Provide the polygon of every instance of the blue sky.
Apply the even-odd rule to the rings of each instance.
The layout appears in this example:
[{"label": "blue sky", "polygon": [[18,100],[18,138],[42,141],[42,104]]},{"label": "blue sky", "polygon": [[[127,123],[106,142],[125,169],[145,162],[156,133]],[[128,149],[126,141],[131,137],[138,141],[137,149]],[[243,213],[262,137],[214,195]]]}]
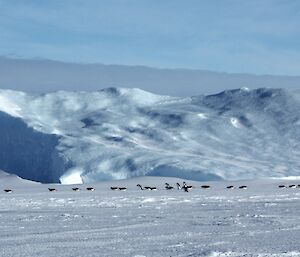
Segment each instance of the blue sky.
[{"label": "blue sky", "polygon": [[96,0],[0,0],[0,56],[27,58],[37,58],[59,60],[68,62],[143,65],[155,67],[200,69],[226,72],[283,75],[300,75],[300,0],[253,0],[249,1],[229,0]]}]

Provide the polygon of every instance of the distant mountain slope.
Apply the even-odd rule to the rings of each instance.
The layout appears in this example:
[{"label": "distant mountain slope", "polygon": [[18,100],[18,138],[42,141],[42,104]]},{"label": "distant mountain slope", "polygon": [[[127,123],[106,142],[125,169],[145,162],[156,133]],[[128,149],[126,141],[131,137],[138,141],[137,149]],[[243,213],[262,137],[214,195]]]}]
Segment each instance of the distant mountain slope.
[{"label": "distant mountain slope", "polygon": [[188,97],[184,98],[155,95],[139,89],[108,88],[97,92],[59,92],[40,95],[31,95],[21,92],[0,90],[0,169],[7,170],[25,178],[43,182],[51,182],[74,183],[127,178],[144,175],[173,176],[195,180],[247,179],[251,178],[296,176],[300,176],[300,91],[261,88],[255,90],[243,89],[225,91],[215,95]]},{"label": "distant mountain slope", "polygon": [[38,93],[45,93],[60,90],[76,91],[80,90],[89,91],[94,91],[109,87],[115,87],[138,88],[158,94],[162,94],[176,96],[187,96],[203,94],[210,94],[233,88],[248,87],[252,89],[264,87],[277,88],[299,88],[300,82],[300,76],[282,76],[262,75],[240,74],[234,74],[201,70],[177,69],[161,69],[142,66],[111,65],[97,64],[88,64],[66,63],[57,61],[41,60],[12,59],[0,57],[0,88],[24,91]]}]

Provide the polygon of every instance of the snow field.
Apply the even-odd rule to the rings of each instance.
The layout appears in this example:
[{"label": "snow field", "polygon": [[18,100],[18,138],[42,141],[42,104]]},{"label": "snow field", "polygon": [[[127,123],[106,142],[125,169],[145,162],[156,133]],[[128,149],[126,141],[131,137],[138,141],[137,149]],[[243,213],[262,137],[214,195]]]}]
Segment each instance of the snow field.
[{"label": "snow field", "polygon": [[[299,220],[300,208],[300,188],[277,188],[281,184],[300,184],[300,180],[260,180],[229,182],[205,182],[212,187],[204,190],[200,187],[203,183],[190,181],[186,183],[196,187],[187,193],[181,190],[164,190],[164,183],[167,182],[175,186],[176,181],[183,183],[181,179],[171,178],[145,177],[128,180],[104,182],[88,185],[79,185],[80,191],[72,191],[73,186],[59,185],[25,184],[21,181],[10,180],[10,186],[15,189],[11,195],[0,191],[0,256],[166,256],[252,256],[262,257],[266,256],[283,257],[300,256],[300,224]],[[137,184],[157,186],[159,190],[155,191],[140,190],[136,185]],[[226,189],[227,184],[239,185],[244,184],[248,185],[248,190]],[[112,191],[109,186],[126,186],[128,191]],[[58,190],[50,193],[47,187],[54,187]],[[96,188],[93,192],[84,189],[89,186]]]}]

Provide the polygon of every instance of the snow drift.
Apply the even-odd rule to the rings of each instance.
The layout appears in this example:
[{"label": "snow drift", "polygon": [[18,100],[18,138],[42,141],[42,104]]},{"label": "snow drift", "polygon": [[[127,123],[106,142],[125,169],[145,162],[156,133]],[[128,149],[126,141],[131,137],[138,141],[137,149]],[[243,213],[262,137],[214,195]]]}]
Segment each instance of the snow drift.
[{"label": "snow drift", "polygon": [[41,182],[77,183],[130,178],[143,175],[162,176],[173,176],[195,180],[247,179],[263,177],[300,176],[300,92],[280,89],[259,89],[255,90],[241,89],[226,91],[213,95],[182,98],[156,95],[137,89],[110,88],[95,92],[67,92],[63,91],[40,95],[32,95],[21,92],[0,89],[0,169],[16,174],[24,178]]}]

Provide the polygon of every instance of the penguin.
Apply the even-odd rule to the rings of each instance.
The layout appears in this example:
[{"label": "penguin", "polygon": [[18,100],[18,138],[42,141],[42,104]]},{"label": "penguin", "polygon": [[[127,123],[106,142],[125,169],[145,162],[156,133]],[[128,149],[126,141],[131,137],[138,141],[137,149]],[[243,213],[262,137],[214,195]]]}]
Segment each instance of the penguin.
[{"label": "penguin", "polygon": [[180,184],[178,183],[176,183],[177,187],[177,190],[181,190],[182,188]]},{"label": "penguin", "polygon": [[165,183],[165,189],[167,190],[171,190],[175,188],[171,186],[167,183]]},{"label": "penguin", "polygon": [[142,190],[144,190],[144,188],[139,184],[137,184],[137,188],[138,187]]},{"label": "penguin", "polygon": [[208,185],[202,185],[201,188],[206,189],[210,189],[210,186]]},{"label": "penguin", "polygon": [[183,184],[182,189],[186,192],[190,191],[189,190],[193,188],[193,186],[187,185],[186,182],[183,182]]}]

